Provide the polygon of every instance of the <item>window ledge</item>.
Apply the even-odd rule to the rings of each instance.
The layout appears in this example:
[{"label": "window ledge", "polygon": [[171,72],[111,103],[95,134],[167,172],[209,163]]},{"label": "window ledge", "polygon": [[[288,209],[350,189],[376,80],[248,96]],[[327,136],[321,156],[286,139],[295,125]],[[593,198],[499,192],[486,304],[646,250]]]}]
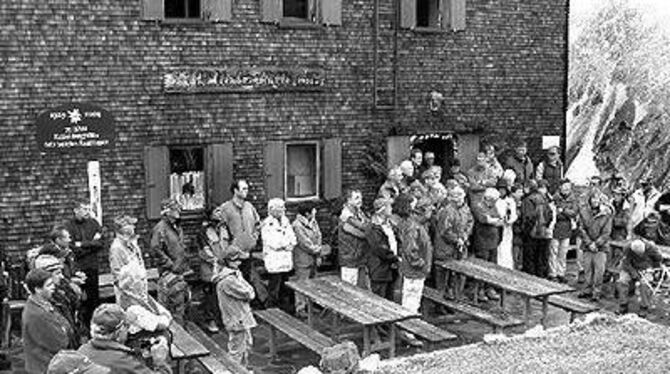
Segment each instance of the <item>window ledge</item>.
[{"label": "window ledge", "polygon": [[320,29],[321,25],[310,21],[306,19],[298,18],[284,18],[280,20],[278,26],[282,29]]},{"label": "window ledge", "polygon": [[209,22],[201,18],[165,18],[159,21],[162,22],[160,23],[171,25],[201,25],[209,23]]},{"label": "window ledge", "polygon": [[450,31],[448,30],[437,27],[416,27],[412,30],[417,33],[428,34],[436,34],[447,33]]},{"label": "window ledge", "polygon": [[317,196],[311,196],[309,197],[297,197],[291,198],[287,197],[285,200],[286,204],[293,203],[314,202],[320,201],[320,198]]}]

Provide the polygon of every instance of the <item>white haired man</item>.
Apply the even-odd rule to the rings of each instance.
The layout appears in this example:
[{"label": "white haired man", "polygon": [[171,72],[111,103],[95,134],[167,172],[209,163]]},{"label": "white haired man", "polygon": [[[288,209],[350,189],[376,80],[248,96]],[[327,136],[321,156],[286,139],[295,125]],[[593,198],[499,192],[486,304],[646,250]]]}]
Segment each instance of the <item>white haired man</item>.
[{"label": "white haired man", "polygon": [[293,306],[293,301],[286,299],[290,292],[285,286],[285,283],[288,279],[289,273],[293,268],[293,251],[297,241],[293,228],[289,220],[285,214],[285,204],[283,200],[278,198],[269,199],[268,206],[268,215],[261,224],[261,236],[263,244],[263,256],[265,267],[269,275],[268,289],[270,306],[279,307],[288,312],[292,312]]}]

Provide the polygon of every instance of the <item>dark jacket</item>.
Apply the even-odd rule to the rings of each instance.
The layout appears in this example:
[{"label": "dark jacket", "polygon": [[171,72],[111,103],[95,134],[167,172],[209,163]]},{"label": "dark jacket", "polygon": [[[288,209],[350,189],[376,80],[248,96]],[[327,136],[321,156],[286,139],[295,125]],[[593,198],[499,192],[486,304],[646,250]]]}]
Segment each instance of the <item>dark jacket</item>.
[{"label": "dark jacket", "polygon": [[338,225],[338,260],[341,267],[357,268],[363,266],[366,260],[364,251],[366,244],[365,231],[366,227],[369,223],[369,220],[362,211],[353,212],[349,207],[345,206],[342,211]]},{"label": "dark jacket", "polygon": [[179,226],[171,224],[165,217],[154,226],[151,241],[151,250],[162,259],[161,270],[169,270],[175,273],[180,274],[186,271],[188,266],[186,255],[186,250],[184,242],[183,230]]},{"label": "dark jacket", "polygon": [[523,232],[531,238],[540,239],[551,239],[552,234],[549,230],[550,223],[553,219],[553,214],[549,206],[547,198],[539,192],[535,191],[529,194],[522,200],[522,206]]},{"label": "dark jacket", "polygon": [[35,296],[30,296],[26,302],[22,315],[22,328],[23,348],[25,359],[25,370],[31,374],[42,374],[46,372],[49,362],[56,353],[62,349],[71,349],[75,347],[70,346],[71,339],[74,334],[67,320],[48,302]]},{"label": "dark jacket", "polygon": [[501,238],[501,225],[494,224],[494,221],[501,218],[495,205],[489,207],[483,200],[473,208],[474,223],[473,246],[478,249],[495,249],[499,245]]},{"label": "dark jacket", "polygon": [[369,273],[370,280],[374,282],[389,282],[394,279],[395,265],[398,261],[398,257],[392,251],[390,247],[389,240],[381,225],[375,224],[371,224],[366,228],[367,254],[367,266]]},{"label": "dark jacket", "polygon": [[96,364],[108,367],[112,369],[112,373],[119,374],[152,374],[157,373],[146,366],[142,360],[136,356],[130,348],[118,342],[103,340],[94,338],[79,348],[78,351],[87,357]]},{"label": "dark jacket", "polygon": [[639,271],[645,270],[651,268],[659,267],[662,260],[662,256],[657,246],[653,243],[649,241],[645,241],[645,252],[639,255],[632,251],[629,243],[624,250],[624,258],[622,264],[622,270],[626,271],[630,275],[632,279],[638,279],[639,275]]},{"label": "dark jacket", "polygon": [[558,239],[566,239],[571,237],[573,228],[572,227],[572,221],[576,220],[579,213],[579,204],[573,192],[572,192],[567,196],[563,196],[559,191],[554,196],[554,200],[557,210],[556,222],[553,234],[553,238]]},{"label": "dark jacket", "polygon": [[466,246],[473,229],[474,220],[470,209],[466,203],[462,207],[458,208],[448,204],[438,211],[436,218],[434,234],[434,259],[440,261],[454,258],[454,256],[458,251],[456,244],[460,238]]},{"label": "dark jacket", "polygon": [[78,347],[80,343],[79,340],[80,326],[76,317],[76,312],[78,311],[81,304],[81,297],[66,278],[62,278],[55,286],[55,290],[52,296],[52,300],[51,302],[55,309],[68,321],[70,328],[74,333],[70,337],[70,341],[69,346],[73,348]]},{"label": "dark jacket", "polygon": [[515,181],[525,185],[528,181],[532,179],[534,175],[534,168],[533,163],[529,156],[526,155],[523,159],[519,159],[516,154],[510,156],[505,159],[504,169],[511,169],[515,172],[516,176]]},{"label": "dark jacket", "polygon": [[425,278],[429,274],[432,263],[432,254],[433,250],[429,235],[424,226],[419,223],[413,218],[404,218],[399,221],[397,231],[399,244],[398,251],[402,259],[399,268],[401,274],[405,277],[411,279],[416,279]]},{"label": "dark jacket", "polygon": [[310,268],[315,266],[317,258],[319,257],[322,245],[322,234],[316,220],[310,221],[308,218],[298,214],[292,224],[295,235],[296,236],[297,244],[293,250],[293,266],[299,268]]},{"label": "dark jacket", "polygon": [[[71,236],[73,243],[72,247],[74,254],[75,261],[80,269],[86,270],[91,269],[98,269],[98,252],[103,248],[103,244],[102,240],[95,240],[93,239],[96,234],[102,235],[101,228],[97,221],[91,217],[80,221],[75,218],[67,222],[66,227]],[[80,241],[81,245],[78,247],[73,244]]]},{"label": "dark jacket", "polygon": [[626,240],[628,236],[630,228],[630,210],[624,200],[619,203],[613,201],[612,206],[614,210],[612,226],[611,240]]},{"label": "dark jacket", "polygon": [[538,164],[535,170],[535,178],[539,180],[543,179],[548,181],[549,185],[548,189],[549,193],[554,194],[557,190],[563,177],[564,171],[563,163],[559,160],[555,163],[550,163],[546,158]]},{"label": "dark jacket", "polygon": [[610,208],[603,204],[601,204],[600,208],[595,214],[590,207],[585,207],[581,209],[580,216],[580,235],[582,239],[582,245],[584,250],[589,250],[588,247],[591,243],[595,243],[598,252],[608,251],[612,227],[612,212]]}]

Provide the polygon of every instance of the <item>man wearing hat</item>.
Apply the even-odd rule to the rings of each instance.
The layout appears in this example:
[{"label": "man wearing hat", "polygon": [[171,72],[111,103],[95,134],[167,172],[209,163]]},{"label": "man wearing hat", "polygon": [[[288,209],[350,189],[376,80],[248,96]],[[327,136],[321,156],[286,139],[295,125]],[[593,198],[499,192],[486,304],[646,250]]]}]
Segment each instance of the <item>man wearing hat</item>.
[{"label": "man wearing hat", "polygon": [[188,301],[190,297],[190,291],[184,278],[186,274],[192,273],[187,262],[183,231],[179,223],[181,212],[181,206],[176,200],[171,198],[161,201],[161,219],[152,229],[151,246],[152,253],[160,256],[158,288],[157,293],[158,301],[168,309],[178,323],[183,323]]},{"label": "man wearing hat", "polygon": [[165,342],[154,344],[150,351],[153,366],[161,369],[153,371],[130,348],[125,345],[128,335],[128,322],[126,314],[121,307],[115,304],[101,304],[94,312],[91,325],[91,340],[79,348],[78,351],[96,364],[114,369],[113,373],[142,374],[172,373],[167,364],[168,348]]},{"label": "man wearing hat", "polygon": [[236,246],[231,246],[229,250],[224,253],[224,267],[211,279],[216,285],[216,289],[222,321],[228,336],[228,352],[233,360],[246,366],[248,362],[248,354],[253,344],[251,329],[257,326],[249,304],[255,297],[254,289],[243,277],[239,269],[244,252]]},{"label": "man wearing hat", "polygon": [[506,158],[504,165],[504,169],[512,169],[516,175],[516,182],[526,185],[529,180],[533,179],[534,173],[534,169],[533,162],[527,154],[527,144],[525,140],[518,140],[514,149],[514,154]]},{"label": "man wearing hat", "polygon": [[435,283],[435,287],[445,293],[446,298],[454,298],[455,294],[461,292],[462,282],[456,286],[453,281],[450,283],[447,271],[441,267],[436,265],[436,263],[453,259],[460,259],[467,256],[467,250],[469,239],[473,229],[474,221],[471,211],[467,204],[465,203],[466,193],[460,186],[456,187],[448,191],[446,199],[446,205],[438,211],[435,221],[435,227],[433,240],[434,246],[434,263],[433,267]]},{"label": "man wearing hat", "polygon": [[138,243],[138,237],[135,232],[135,225],[138,219],[125,215],[119,215],[114,218],[113,223],[115,233],[115,237],[110,245],[109,254],[110,268],[114,281],[115,294],[118,301],[119,295],[119,291],[117,286],[121,269],[126,265],[132,262],[137,263],[141,268],[145,269],[145,265],[142,252]]},{"label": "man wearing hat", "polygon": [[94,363],[87,357],[79,352],[72,350],[60,350],[52,359],[49,364],[46,374],[111,374],[111,369]]},{"label": "man wearing hat", "polygon": [[446,180],[452,179],[456,181],[463,189],[467,191],[469,187],[468,177],[461,171],[461,163],[459,159],[453,159],[450,165],[448,172],[444,174],[442,182],[446,187]]}]

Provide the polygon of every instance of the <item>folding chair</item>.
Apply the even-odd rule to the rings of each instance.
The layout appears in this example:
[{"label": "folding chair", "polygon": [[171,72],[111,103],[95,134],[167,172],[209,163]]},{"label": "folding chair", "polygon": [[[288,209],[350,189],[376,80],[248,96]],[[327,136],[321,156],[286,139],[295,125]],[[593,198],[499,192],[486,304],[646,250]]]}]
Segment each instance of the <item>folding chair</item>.
[{"label": "folding chair", "polygon": [[641,272],[640,282],[644,283],[652,292],[652,297],[656,297],[662,290],[666,292],[670,289],[670,269],[662,263],[659,268],[648,269],[648,270]]}]

